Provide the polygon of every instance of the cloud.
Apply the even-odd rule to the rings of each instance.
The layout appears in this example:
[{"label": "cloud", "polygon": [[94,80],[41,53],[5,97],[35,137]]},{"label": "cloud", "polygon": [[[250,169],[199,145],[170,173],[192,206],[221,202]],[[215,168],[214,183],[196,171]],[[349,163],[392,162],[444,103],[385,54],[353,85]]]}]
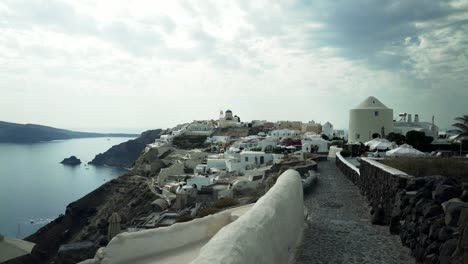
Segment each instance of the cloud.
[{"label": "cloud", "polygon": [[[245,110],[243,118],[316,120],[331,121],[338,127],[347,127],[347,110],[369,95],[375,95],[399,111],[433,111],[423,103],[451,94],[456,106],[468,100],[467,86],[468,79],[467,2],[463,1],[374,1],[368,0],[346,1],[282,1],[278,2],[238,0],[234,1],[126,1],[122,0],[82,1],[51,0],[43,1],[7,0],[0,2],[0,88],[5,101],[0,106],[0,118],[12,120],[35,116],[33,95],[39,101],[49,100],[48,95],[64,105],[73,105],[83,115],[82,120],[93,120],[93,113],[72,97],[93,97],[93,109],[99,109],[99,100],[117,113],[127,97],[131,98],[125,107],[145,111],[154,107],[154,118],[168,125],[207,117],[206,109],[211,109],[215,115],[219,108],[231,107]],[[440,110],[447,119],[463,110],[459,107]],[[44,109],[44,115],[36,120],[27,120],[39,123],[53,115],[53,109]],[[421,96],[421,106],[412,105],[407,96]],[[179,112],[187,112],[187,117],[166,110],[176,106]],[[142,116],[132,123],[149,123],[148,119]],[[109,122],[119,123],[118,117],[109,117]],[[18,109],[19,105],[31,105],[31,109],[26,108]],[[108,102],[109,96],[120,103]],[[28,104],[20,99],[28,97]]]},{"label": "cloud", "polygon": [[[352,60],[365,60],[375,66],[387,69],[399,70],[403,66],[412,66],[402,63],[408,58],[408,54],[404,54],[405,46],[409,42],[417,45],[420,37],[431,32],[436,27],[449,27],[455,31],[468,24],[466,19],[456,19],[457,26],[451,18],[460,15],[466,17],[468,10],[467,6],[459,7],[454,6],[454,1],[431,1],[427,0],[405,1],[378,1],[360,0],[358,1],[312,1],[300,6],[305,16],[323,26],[306,31],[307,36],[305,44],[309,44],[311,48],[322,47],[333,47],[338,49],[338,54]],[[458,48],[464,49],[463,45]]]}]

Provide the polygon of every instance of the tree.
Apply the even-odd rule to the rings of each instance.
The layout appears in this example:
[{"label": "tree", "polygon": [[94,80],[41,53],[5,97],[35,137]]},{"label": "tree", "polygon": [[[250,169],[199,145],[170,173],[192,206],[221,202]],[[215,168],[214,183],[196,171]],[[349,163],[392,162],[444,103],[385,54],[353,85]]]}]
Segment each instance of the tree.
[{"label": "tree", "polygon": [[403,135],[399,133],[390,132],[386,137],[386,139],[392,142],[396,142],[397,145],[400,145],[406,142],[406,137]]},{"label": "tree", "polygon": [[327,141],[331,139],[326,135],[324,134],[321,134],[322,139],[327,140]]},{"label": "tree", "polygon": [[461,133],[457,136],[457,139],[468,139],[468,115],[463,115],[465,116],[455,118],[456,122],[457,121],[459,122],[452,125],[453,126],[459,129]]},{"label": "tree", "polygon": [[458,140],[460,140],[460,155],[462,155],[462,146],[464,142],[468,141],[468,115],[464,115],[461,117],[456,117],[455,120],[459,122],[452,125],[460,130],[460,134],[457,137]]},{"label": "tree", "polygon": [[424,132],[414,131],[408,131],[406,135],[406,141],[408,144],[421,151],[427,151],[429,148],[430,143],[433,141],[433,137],[427,136],[426,136]]},{"label": "tree", "polygon": [[373,139],[380,138],[381,137],[380,134],[376,133],[373,133],[372,136]]}]

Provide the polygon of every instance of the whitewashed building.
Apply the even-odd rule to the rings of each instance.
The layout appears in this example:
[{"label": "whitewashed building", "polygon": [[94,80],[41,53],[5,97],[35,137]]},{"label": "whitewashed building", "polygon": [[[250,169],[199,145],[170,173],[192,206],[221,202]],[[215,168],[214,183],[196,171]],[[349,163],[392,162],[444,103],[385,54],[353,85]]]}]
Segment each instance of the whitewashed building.
[{"label": "whitewashed building", "polygon": [[304,133],[309,132],[313,132],[319,134],[323,133],[322,132],[322,126],[321,124],[316,122],[312,120],[307,123],[303,123],[302,125],[301,132]]},{"label": "whitewashed building", "polygon": [[270,132],[270,136],[275,137],[281,138],[286,137],[297,137],[301,135],[301,132],[297,130],[285,129],[281,129],[277,130],[274,130]]},{"label": "whitewashed building", "polygon": [[330,138],[332,138],[334,135],[333,125],[329,122],[326,122],[322,127],[322,133],[329,137]]},{"label": "whitewashed building", "polygon": [[185,135],[200,135],[207,136],[211,135],[215,128],[215,126],[209,121],[195,121],[188,125],[184,132]]},{"label": "whitewashed building", "polygon": [[393,109],[387,107],[375,97],[370,96],[356,107],[350,110],[349,129],[349,133],[348,137],[350,143],[359,142],[366,142],[372,139],[372,134],[377,134],[383,137],[393,131]]},{"label": "whitewashed building", "polygon": [[319,135],[315,136],[313,136],[307,137],[302,139],[302,152],[305,153],[326,152],[328,152],[328,141],[325,140]]},{"label": "whitewashed building", "polygon": [[405,118],[394,123],[394,127],[393,132],[398,133],[404,135],[410,131],[415,131],[424,132],[426,136],[430,136],[434,138],[434,139],[438,138],[439,134],[439,130],[438,126],[434,122],[434,115],[432,118],[432,122],[421,122],[418,114],[415,114],[413,122],[411,114],[405,114]]},{"label": "whitewashed building", "polygon": [[301,130],[302,126],[302,122],[300,121],[279,121],[275,124],[275,128],[280,129],[280,130],[283,129],[297,130]]},{"label": "whitewashed building", "polygon": [[231,127],[242,126],[242,124],[239,116],[232,114],[234,113],[230,110],[226,110],[226,112],[220,111],[220,114],[218,122],[218,126],[221,127]]}]

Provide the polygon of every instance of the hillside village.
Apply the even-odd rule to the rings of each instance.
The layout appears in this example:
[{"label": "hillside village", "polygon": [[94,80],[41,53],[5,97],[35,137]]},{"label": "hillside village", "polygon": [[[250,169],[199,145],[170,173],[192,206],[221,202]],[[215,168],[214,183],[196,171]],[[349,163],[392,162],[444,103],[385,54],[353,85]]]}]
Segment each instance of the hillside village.
[{"label": "hillside village", "polygon": [[[453,148],[458,141],[452,131],[440,132],[434,122],[420,122],[418,115],[413,122],[409,114],[399,114],[400,120],[393,120],[393,111],[374,97],[369,97],[356,107],[350,110],[350,124],[348,133],[335,129],[330,122],[322,124],[316,122],[286,121],[271,122],[264,120],[243,121],[230,110],[220,112],[218,120],[198,120],[165,130],[149,131],[157,136],[154,141],[146,145],[128,173],[103,185],[84,197],[68,205],[65,213],[27,239],[37,242],[35,255],[44,260],[53,260],[57,263],[71,263],[94,258],[90,263],[100,263],[101,253],[94,255],[99,247],[107,245],[117,236],[123,239],[129,236],[154,232],[162,227],[173,228],[171,232],[179,232],[177,223],[192,223],[197,226],[198,221],[210,221],[224,214],[233,215],[230,221],[243,214],[268,194],[273,195],[282,191],[269,192],[282,175],[296,171],[304,194],[308,193],[317,181],[327,181],[319,176],[323,165],[326,171],[339,169],[352,181],[361,184],[357,179],[362,161],[369,159],[390,163],[393,157],[411,158],[418,157],[437,158],[458,153]],[[372,211],[372,223],[382,223],[386,221],[379,204],[372,204],[373,195],[370,199]],[[431,138],[432,144],[410,146],[411,137],[414,133],[422,138]],[[156,236],[141,239],[145,244]],[[465,201],[467,196],[466,190],[460,197]],[[337,159],[336,166],[329,161]],[[168,241],[161,238],[158,243]],[[371,186],[364,182],[364,188]],[[149,136],[147,131],[141,135]],[[334,172],[333,178],[340,173]],[[123,144],[119,149],[127,148]],[[458,182],[456,188],[461,188]]]},{"label": "hillside village", "polygon": [[291,121],[272,122],[256,120],[249,123],[244,123],[228,109],[224,114],[221,110],[219,120],[204,120],[178,126],[168,131],[153,143],[148,145],[134,167],[132,172],[149,178],[149,185],[153,193],[160,197],[153,202],[157,209],[135,221],[137,229],[171,225],[181,219],[187,220],[213,212],[225,207],[239,206],[256,200],[273,185],[276,177],[287,168],[303,166],[302,173],[304,189],[310,184],[314,177],[315,159],[327,157],[330,144],[343,145],[343,131],[335,131],[329,122],[322,125],[313,121],[306,123]]}]

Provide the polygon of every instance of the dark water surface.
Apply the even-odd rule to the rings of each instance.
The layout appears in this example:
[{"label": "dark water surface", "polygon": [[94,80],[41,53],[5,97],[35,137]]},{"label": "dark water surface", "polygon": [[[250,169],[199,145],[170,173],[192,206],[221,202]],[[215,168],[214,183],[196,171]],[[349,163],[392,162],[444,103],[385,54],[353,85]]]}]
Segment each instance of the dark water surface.
[{"label": "dark water surface", "polygon": [[[96,154],[104,152],[112,146],[128,140],[131,138],[90,138],[86,139],[76,139],[30,144],[10,144],[0,143],[0,233],[9,236],[23,238],[33,233],[65,211],[67,205],[95,189],[104,183],[119,176],[126,171],[122,169],[87,165],[87,163],[93,159]],[[60,164],[63,159],[75,154],[82,161],[81,165],[73,167]]]}]

